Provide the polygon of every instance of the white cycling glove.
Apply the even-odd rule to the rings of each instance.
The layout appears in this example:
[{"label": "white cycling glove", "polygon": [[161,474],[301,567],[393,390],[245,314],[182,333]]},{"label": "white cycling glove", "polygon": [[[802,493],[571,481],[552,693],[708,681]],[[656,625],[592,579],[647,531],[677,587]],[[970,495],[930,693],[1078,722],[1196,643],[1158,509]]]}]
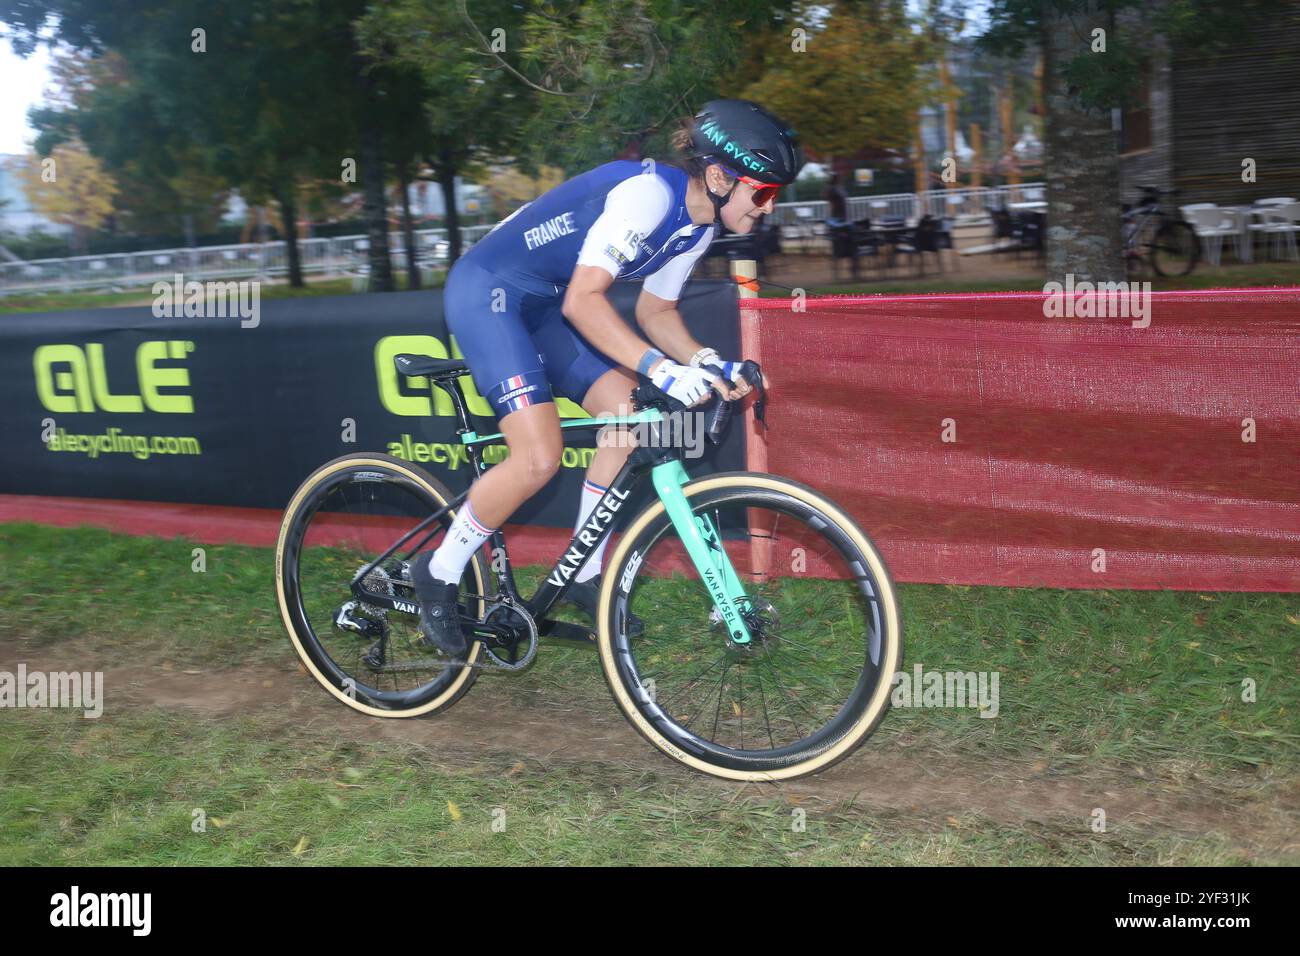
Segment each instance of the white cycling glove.
[{"label": "white cycling glove", "polygon": [[694,405],[713,391],[711,384],[716,378],[714,374],[700,369],[681,365],[665,358],[654,368],[649,377],[656,387],[688,406]]},{"label": "white cycling glove", "polygon": [[728,380],[733,383],[738,383],[741,379],[741,362],[721,360],[716,350],[706,347],[695,353],[690,360],[690,365],[695,368],[699,368],[703,366],[714,366],[721,369]]}]

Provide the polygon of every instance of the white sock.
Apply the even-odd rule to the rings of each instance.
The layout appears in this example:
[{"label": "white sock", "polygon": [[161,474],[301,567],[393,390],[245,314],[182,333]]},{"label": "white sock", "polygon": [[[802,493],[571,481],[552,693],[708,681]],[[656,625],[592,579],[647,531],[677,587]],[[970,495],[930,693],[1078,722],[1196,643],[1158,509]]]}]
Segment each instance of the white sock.
[{"label": "white sock", "polygon": [[487,529],[474,515],[467,498],[453,521],[444,539],[435,552],[429,568],[432,577],[445,583],[454,584],[458,583],[466,565],[495,529]]},{"label": "white sock", "polygon": [[[584,482],[578,516],[574,529],[576,533],[591,515],[599,501],[608,489],[597,484],[588,478]],[[600,575],[605,547],[609,540],[607,536],[589,556],[587,560],[575,576],[574,582],[583,582]]]}]

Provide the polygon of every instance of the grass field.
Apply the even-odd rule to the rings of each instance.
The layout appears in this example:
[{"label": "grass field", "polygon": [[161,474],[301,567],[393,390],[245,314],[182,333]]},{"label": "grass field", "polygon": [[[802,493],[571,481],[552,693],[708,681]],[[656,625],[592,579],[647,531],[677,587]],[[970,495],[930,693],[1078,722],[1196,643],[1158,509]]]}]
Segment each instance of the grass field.
[{"label": "grass field", "polygon": [[[193,542],[9,523],[0,529],[0,669],[104,671],[106,704],[99,720],[64,710],[0,709],[0,863],[703,863],[1272,864],[1300,862],[1300,692],[1296,685],[1300,595],[902,587],[907,668],[999,672],[1001,706],[995,720],[959,708],[896,708],[856,755],[825,774],[783,785],[732,785],[680,770],[632,732],[613,704],[591,649],[544,643],[534,668],[516,677],[488,672],[448,714],[405,722],[363,718],[333,701],[298,668],[275,607],[271,551],[255,548],[205,545],[206,571],[194,572]],[[523,568],[521,585],[534,585],[542,569]],[[1255,702],[1242,700],[1245,680],[1254,681]],[[666,592],[664,614],[682,600]]]}]

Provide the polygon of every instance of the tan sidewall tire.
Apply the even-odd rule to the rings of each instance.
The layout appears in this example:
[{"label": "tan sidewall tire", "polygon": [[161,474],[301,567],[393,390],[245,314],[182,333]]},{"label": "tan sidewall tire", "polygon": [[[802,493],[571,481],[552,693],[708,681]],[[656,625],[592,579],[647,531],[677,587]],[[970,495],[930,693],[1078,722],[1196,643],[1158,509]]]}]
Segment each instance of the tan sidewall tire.
[{"label": "tan sidewall tire", "polygon": [[[361,465],[373,465],[400,472],[435,497],[443,505],[454,497],[443,484],[421,469],[395,457],[376,453],[344,456],[323,465],[307,478],[295,493],[285,511],[277,540],[275,564],[277,599],[284,624],[299,659],[321,686],[338,700],[353,709],[371,716],[391,718],[408,718],[431,713],[454,702],[468,690],[476,675],[475,667],[462,667],[460,673],[437,698],[417,708],[403,711],[382,710],[351,698],[336,687],[316,666],[301,641],[288,606],[283,577],[284,571],[283,559],[286,540],[292,522],[304,500],[322,480],[346,468]],[[477,582],[477,593],[484,594],[487,575],[481,554],[476,554],[470,564]],[[478,662],[484,646],[475,640],[466,661],[471,664]],[[482,616],[484,609],[481,599],[478,614]]]},{"label": "tan sidewall tire", "polygon": [[[612,601],[629,551],[648,524],[666,512],[663,503],[656,497],[627,527],[606,566],[609,570],[599,597],[597,643],[604,676],[622,712],[643,736],[671,758],[706,774],[731,780],[768,782],[791,779],[824,770],[850,754],[887,713],[893,681],[881,679],[861,717],[846,734],[831,747],[806,760],[772,771],[747,771],[715,766],[681,750],[654,727],[639,711],[619,677],[609,623]],[[885,630],[882,639],[881,672],[891,676],[901,666],[902,652],[901,624],[893,582],[876,547],[850,516],[828,499],[800,483],[760,473],[729,472],[689,481],[682,488],[688,499],[698,494],[720,489],[753,488],[783,492],[808,503],[834,519],[861,550],[877,583]]]}]

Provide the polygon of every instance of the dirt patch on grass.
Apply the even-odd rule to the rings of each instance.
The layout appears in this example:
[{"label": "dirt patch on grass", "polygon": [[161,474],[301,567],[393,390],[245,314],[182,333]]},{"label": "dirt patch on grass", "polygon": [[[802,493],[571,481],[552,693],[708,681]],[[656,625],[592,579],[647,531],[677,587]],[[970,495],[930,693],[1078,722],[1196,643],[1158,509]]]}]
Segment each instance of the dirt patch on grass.
[{"label": "dirt patch on grass", "polygon": [[730,798],[775,796],[811,810],[851,806],[919,824],[978,827],[980,819],[1019,826],[1037,823],[1072,826],[1088,836],[1095,809],[1104,809],[1109,833],[1125,827],[1197,838],[1210,832],[1224,835],[1244,856],[1294,860],[1300,852],[1300,780],[1293,776],[1250,772],[1206,774],[1189,763],[1172,762],[1140,771],[1105,768],[1083,770],[1054,768],[1049,755],[1031,762],[993,761],[974,753],[941,752],[907,745],[899,736],[880,731],[852,757],[823,774],[783,784],[737,785],[680,769],[639,737],[610,701],[579,705],[546,692],[507,694],[499,683],[510,678],[493,674],[443,715],[407,720],[364,717],[338,704],[298,668],[185,669],[167,664],[102,668],[83,649],[27,648],[20,642],[1,642],[0,669],[12,670],[22,660],[30,671],[105,670],[105,721],[120,707],[189,711],[211,720],[254,714],[276,733],[345,733],[358,742],[387,742],[420,748],[447,764],[489,756],[540,766],[603,764],[652,772],[679,786],[709,787]]}]

